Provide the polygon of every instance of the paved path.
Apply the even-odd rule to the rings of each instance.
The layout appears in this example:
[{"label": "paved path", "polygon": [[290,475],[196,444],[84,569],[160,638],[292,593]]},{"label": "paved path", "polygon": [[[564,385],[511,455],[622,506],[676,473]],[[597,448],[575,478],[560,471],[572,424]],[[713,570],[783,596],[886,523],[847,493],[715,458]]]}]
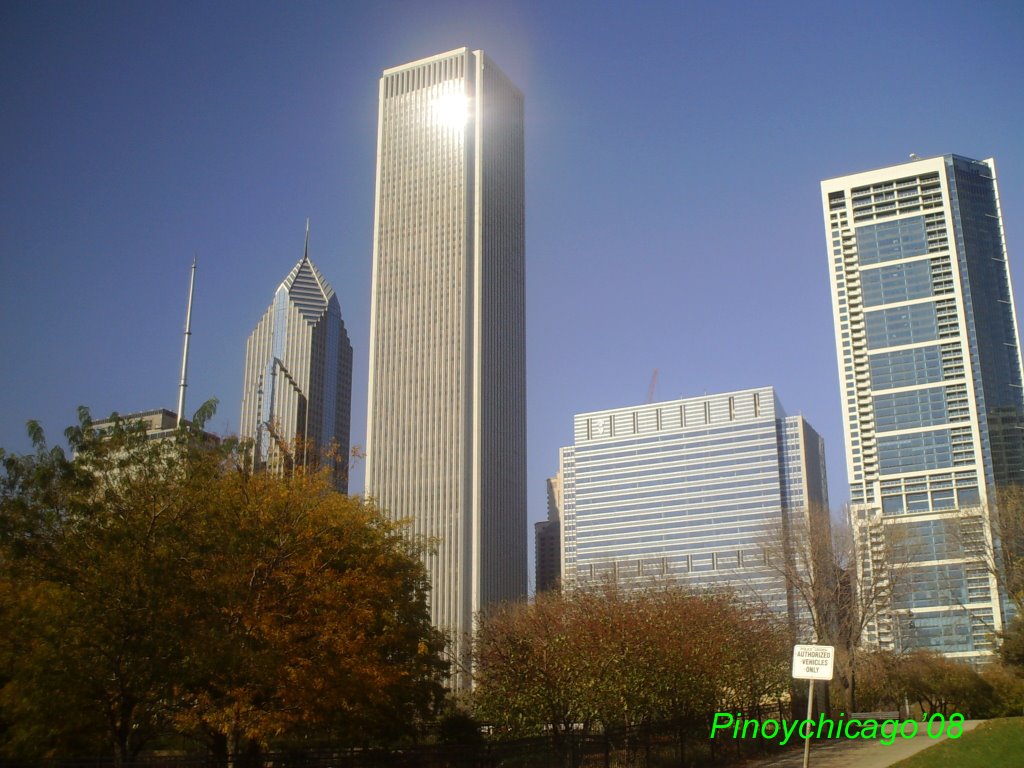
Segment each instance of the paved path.
[{"label": "paved path", "polygon": [[[926,729],[921,728],[919,734],[913,739],[898,738],[892,745],[886,745],[876,741],[845,740],[811,743],[809,768],[886,768],[922,750],[946,740],[945,736],[939,739],[928,738]],[[803,759],[803,747],[798,751],[794,750],[773,757],[745,762],[742,768],[801,768]],[[981,721],[968,720],[963,723],[964,731],[972,730]]]}]

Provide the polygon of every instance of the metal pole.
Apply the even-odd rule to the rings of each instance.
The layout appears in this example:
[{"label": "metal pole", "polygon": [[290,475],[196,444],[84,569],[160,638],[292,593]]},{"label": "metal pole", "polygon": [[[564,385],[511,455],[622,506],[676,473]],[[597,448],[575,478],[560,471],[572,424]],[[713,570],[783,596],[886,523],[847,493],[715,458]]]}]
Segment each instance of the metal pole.
[{"label": "metal pole", "polygon": [[191,324],[192,306],[196,265],[196,257],[194,259],[191,271],[190,284],[185,327],[181,375],[177,413],[177,421],[176,425],[180,427],[184,417],[185,395],[187,384],[187,373],[189,346],[189,342],[191,334]]},{"label": "metal pole", "polygon": [[[812,713],[814,692],[814,680],[809,680],[809,686],[808,703],[806,721],[809,725],[812,717]],[[808,727],[807,736],[805,740],[805,745],[803,763],[803,768],[808,768],[809,762],[810,737],[811,731],[810,724]]]}]

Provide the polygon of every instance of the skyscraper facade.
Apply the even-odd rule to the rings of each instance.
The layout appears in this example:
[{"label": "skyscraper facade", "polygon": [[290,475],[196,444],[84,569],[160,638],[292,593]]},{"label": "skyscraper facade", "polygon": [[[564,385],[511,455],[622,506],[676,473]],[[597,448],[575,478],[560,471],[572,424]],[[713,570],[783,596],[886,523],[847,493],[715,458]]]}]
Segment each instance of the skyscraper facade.
[{"label": "skyscraper facade", "polygon": [[524,263],[524,131],[522,94],[482,52],[462,48],[384,71],[380,84],[372,292],[366,490],[394,518],[410,521],[410,533],[433,543],[425,559],[432,586],[431,607],[434,624],[449,632],[464,652],[476,613],[492,603],[524,597],[527,586]]},{"label": "skyscraper facade", "polygon": [[352,350],[336,295],[308,256],[308,229],[306,252],[277,289],[272,302],[247,341],[240,435],[253,441],[253,464],[256,469],[284,472],[299,466],[331,466],[335,487],[347,493],[351,398]]},{"label": "skyscraper facade", "polygon": [[560,469],[558,474],[546,480],[547,498],[547,519],[534,524],[535,536],[535,591],[539,594],[546,591],[557,589],[560,583],[561,563],[561,536],[562,474]]},{"label": "skyscraper facade", "polygon": [[609,582],[639,586],[666,580],[693,587],[729,587],[741,596],[797,620],[806,617],[810,607],[799,605],[788,575],[812,561],[809,555],[784,566],[778,559],[792,556],[794,547],[809,547],[812,532],[828,539],[829,522],[823,441],[801,416],[786,416],[771,387],[767,387],[576,415],[574,419],[575,445],[562,451],[564,552],[562,579],[567,586]]},{"label": "skyscraper facade", "polygon": [[1019,344],[994,163],[947,155],[827,180],[821,186],[829,258],[839,375],[844,402],[844,425],[859,587],[871,616],[863,640],[881,648],[925,648],[964,658],[987,656],[1004,621],[1005,605],[998,581],[998,542],[994,538],[995,488],[1024,480],[1024,399]]}]

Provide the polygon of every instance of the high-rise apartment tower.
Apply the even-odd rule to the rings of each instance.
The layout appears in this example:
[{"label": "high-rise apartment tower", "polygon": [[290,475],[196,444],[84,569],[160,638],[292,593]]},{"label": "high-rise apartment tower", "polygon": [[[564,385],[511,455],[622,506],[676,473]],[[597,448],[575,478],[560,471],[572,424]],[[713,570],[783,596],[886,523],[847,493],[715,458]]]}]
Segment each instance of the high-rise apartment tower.
[{"label": "high-rise apartment tower", "polygon": [[482,52],[463,48],[384,71],[380,84],[372,292],[366,490],[393,518],[410,520],[410,532],[434,543],[427,557],[433,621],[466,649],[475,614],[489,604],[524,597],[527,585],[524,263],[524,131],[522,94]]},{"label": "high-rise apartment tower", "polygon": [[998,537],[994,535],[996,488],[1024,480],[1024,400],[1020,352],[994,163],[946,155],[828,180],[821,183],[832,291],[839,376],[844,403],[844,426],[859,585],[871,616],[863,640],[879,648],[926,648],[953,656],[979,658],[992,652],[995,635],[1004,624],[1005,600],[999,585]]},{"label": "high-rise apartment tower", "polygon": [[341,492],[347,492],[351,396],[352,350],[335,293],[308,256],[308,227],[305,253],[275,292],[274,299],[247,341],[240,435],[253,440],[253,467],[286,472],[297,466],[331,466],[335,485]]}]

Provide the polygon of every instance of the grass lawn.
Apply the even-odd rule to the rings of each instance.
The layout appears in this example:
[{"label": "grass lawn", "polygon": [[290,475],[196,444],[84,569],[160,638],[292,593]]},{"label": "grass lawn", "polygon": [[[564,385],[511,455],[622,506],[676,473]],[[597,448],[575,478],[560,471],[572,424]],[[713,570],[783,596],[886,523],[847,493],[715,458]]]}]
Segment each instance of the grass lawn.
[{"label": "grass lawn", "polygon": [[944,741],[892,766],[892,768],[948,768],[952,766],[959,768],[996,768],[1003,766],[1024,765],[1024,717],[996,719],[979,724],[974,730],[965,733],[958,739]]}]

